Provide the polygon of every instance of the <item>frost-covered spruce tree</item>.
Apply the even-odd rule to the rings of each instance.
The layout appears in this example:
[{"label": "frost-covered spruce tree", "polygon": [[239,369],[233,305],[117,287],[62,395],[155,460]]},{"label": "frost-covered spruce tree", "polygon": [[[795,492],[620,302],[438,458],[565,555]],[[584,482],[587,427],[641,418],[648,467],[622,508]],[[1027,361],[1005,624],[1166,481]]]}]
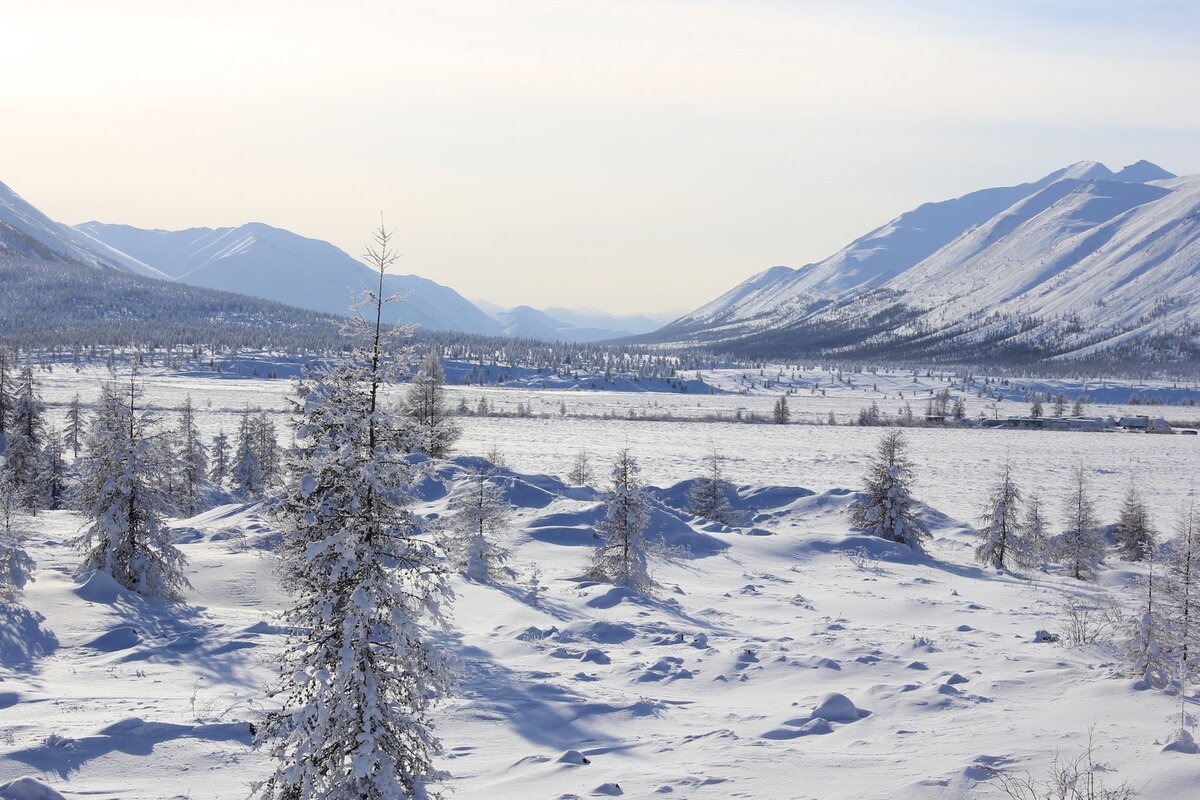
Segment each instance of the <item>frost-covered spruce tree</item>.
[{"label": "frost-covered spruce tree", "polygon": [[278,691],[284,707],[269,715],[259,731],[257,744],[267,749],[276,761],[275,772],[255,789],[258,796],[272,800],[415,800],[435,795],[428,786],[443,777],[432,761],[441,748],[432,728],[429,706],[449,689],[448,671],[440,655],[426,643],[426,623],[439,620],[439,603],[446,593],[444,559],[422,533],[419,518],[410,511],[415,474],[400,446],[403,421],[382,402],[382,389],[394,376],[388,333],[382,325],[383,273],[392,260],[388,232],[381,227],[367,257],[380,274],[379,289],[367,295],[374,313],[371,323],[355,318],[346,334],[359,346],[345,359],[316,367],[298,383],[296,446],[289,459],[293,480],[281,504],[284,533],[281,572],[295,599],[285,615],[295,634],[286,652]]},{"label": "frost-covered spruce tree", "polygon": [[23,508],[36,512],[43,498],[41,483],[46,467],[43,455],[45,436],[44,404],[37,393],[31,363],[26,363],[23,367],[17,382],[7,439],[6,459],[4,470],[8,475],[11,486]]},{"label": "frost-covered spruce tree", "polygon": [[435,458],[444,458],[461,434],[461,430],[445,403],[445,374],[436,350],[430,350],[415,374],[401,402],[401,412],[408,418],[418,451]]},{"label": "frost-covered spruce tree", "polygon": [[1022,525],[1024,548],[1020,555],[1023,566],[1045,570],[1050,549],[1049,536],[1039,493],[1035,488],[1025,499],[1025,513]]},{"label": "frost-covered spruce tree", "polygon": [[1196,677],[1200,664],[1200,516],[1193,500],[1181,512],[1175,526],[1175,535],[1169,544],[1164,567],[1164,594],[1169,645],[1181,679],[1186,683]]},{"label": "frost-covered spruce tree", "polygon": [[1154,548],[1155,533],[1151,524],[1148,508],[1136,486],[1131,482],[1123,501],[1114,538],[1121,552],[1121,557],[1129,561],[1142,561]]},{"label": "frost-covered spruce tree", "polygon": [[929,535],[911,494],[911,488],[915,479],[912,466],[907,456],[907,441],[900,430],[892,430],[882,436],[877,446],[876,454],[865,477],[866,485],[861,497],[851,507],[853,526],[874,535],[918,549]]},{"label": "frost-covered spruce tree", "polygon": [[86,429],[84,421],[81,399],[78,391],[69,403],[66,415],[66,423],[65,432],[66,447],[70,449],[73,459],[78,459]]},{"label": "frost-covered spruce tree", "polygon": [[1146,589],[1145,598],[1138,613],[1134,617],[1127,646],[1133,673],[1151,686],[1162,688],[1170,683],[1174,671],[1164,634],[1164,617],[1161,599],[1156,595],[1155,550],[1151,549],[1145,554],[1148,570],[1144,584]]},{"label": "frost-covered spruce tree", "polygon": [[9,430],[9,425],[14,399],[11,382],[12,378],[13,357],[9,351],[4,345],[0,344],[0,452],[4,451],[4,446]]},{"label": "frost-covered spruce tree", "polygon": [[232,488],[243,498],[253,500],[262,498],[265,492],[265,475],[259,456],[259,432],[255,421],[248,409],[243,412],[239,425],[231,473]]},{"label": "frost-covered spruce tree", "polygon": [[992,489],[978,534],[982,539],[976,550],[976,559],[999,570],[1023,562],[1022,552],[1024,545],[1019,517],[1021,493],[1013,478],[1011,464],[1006,460]]},{"label": "frost-covered spruce tree", "polygon": [[1069,575],[1078,580],[1092,580],[1104,559],[1105,540],[1094,510],[1094,504],[1089,493],[1089,484],[1085,467],[1081,462],[1073,471],[1070,492],[1067,498],[1064,511],[1065,524],[1063,532],[1054,538],[1053,547],[1055,558],[1066,567]]},{"label": "frost-covered spruce tree", "polygon": [[47,431],[42,457],[43,470],[39,486],[41,507],[52,510],[62,509],[67,506],[69,487],[69,466],[66,460],[66,447],[62,436],[56,428],[50,427]]},{"label": "frost-covered spruce tree", "polygon": [[29,533],[19,505],[17,495],[8,475],[0,471],[0,603],[10,603],[16,600],[27,583],[33,580],[34,562],[24,549]]},{"label": "frost-covered spruce tree", "polygon": [[146,596],[177,600],[189,585],[183,573],[187,558],[173,544],[162,522],[170,507],[163,485],[163,477],[170,469],[170,455],[161,440],[154,414],[139,405],[142,392],[131,376],[128,386],[108,382],[103,388],[99,407],[86,443],[86,454],[81,464],[79,501],[91,520],[75,542],[85,554],[79,572],[96,569],[108,574],[121,585]]},{"label": "frost-covered spruce tree", "polygon": [[640,477],[640,467],[629,449],[625,448],[616,454],[611,472],[612,486],[604,505],[604,518],[595,528],[601,540],[593,555],[589,576],[595,579],[610,581],[616,585],[642,592],[648,591],[653,585],[648,569],[648,549],[644,532],[650,521],[649,505]]},{"label": "frost-covered spruce tree", "polygon": [[222,429],[214,436],[210,450],[211,456],[211,465],[209,475],[210,482],[218,489],[223,489],[227,480],[230,476],[231,466],[229,438]]},{"label": "frost-covered spruce tree", "polygon": [[692,489],[689,497],[691,513],[704,519],[726,525],[732,524],[734,520],[728,495],[733,491],[732,485],[725,479],[721,464],[721,457],[714,445],[711,453],[705,459],[706,467],[705,474],[697,480]]},{"label": "frost-covered spruce tree", "polygon": [[176,432],[176,449],[175,458],[179,474],[176,481],[177,505],[181,513],[187,516],[195,515],[202,510],[204,489],[207,483],[208,463],[207,449],[203,442],[195,420],[195,414],[191,396],[187,395],[181,411]]},{"label": "frost-covered spruce tree", "polygon": [[265,410],[260,410],[253,423],[254,431],[254,445],[262,477],[262,493],[267,493],[276,488],[281,480],[281,452],[278,442],[278,433],[275,425]]},{"label": "frost-covered spruce tree", "polygon": [[468,475],[467,479],[450,499],[449,508],[452,515],[449,522],[457,565],[471,580],[490,581],[502,570],[510,554],[497,540],[506,530],[511,519],[512,509],[498,486],[488,480],[485,472],[477,471]]}]

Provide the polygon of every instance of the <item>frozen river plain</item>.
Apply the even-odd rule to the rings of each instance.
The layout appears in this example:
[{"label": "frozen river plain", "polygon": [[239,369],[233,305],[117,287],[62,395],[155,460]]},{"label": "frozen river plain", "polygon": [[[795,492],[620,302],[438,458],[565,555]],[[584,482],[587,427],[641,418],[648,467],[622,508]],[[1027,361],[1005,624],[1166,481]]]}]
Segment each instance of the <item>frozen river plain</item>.
[{"label": "frozen river plain", "polygon": [[[800,486],[818,491],[857,487],[881,430],[849,424],[873,401],[887,414],[897,415],[907,400],[919,416],[930,393],[947,389],[964,400],[968,418],[1024,415],[1030,406],[1015,399],[996,401],[960,391],[952,380],[899,375],[856,375],[839,385],[827,373],[808,376],[825,388],[825,395],[801,393],[787,397],[795,424],[780,427],[766,422],[779,392],[759,387],[746,394],[738,394],[740,371],[708,372],[705,378],[726,393],[703,395],[673,393],[447,386],[447,404],[454,408],[462,398],[473,411],[482,397],[500,416],[460,416],[463,433],[455,453],[480,456],[496,450],[517,472],[565,476],[579,451],[586,450],[599,474],[617,449],[629,447],[638,458],[646,481],[659,487],[698,476],[714,447],[721,454],[728,479],[735,483]],[[1106,519],[1114,516],[1131,479],[1144,489],[1155,508],[1174,513],[1200,478],[1200,437],[984,429],[949,426],[907,429],[917,476],[917,496],[960,521],[974,521],[999,464],[1010,459],[1021,485],[1054,506],[1071,470],[1083,462],[1092,477],[1099,511]],[[293,382],[282,379],[183,376],[163,371],[140,375],[148,403],[163,410],[167,422],[190,395],[203,432],[210,436],[222,429],[232,437],[243,408],[274,411],[282,442],[287,443],[286,413]],[[76,372],[61,368],[38,377],[56,422],[76,392],[86,404],[94,401],[109,372],[95,368]],[[1088,415],[1146,414],[1187,421],[1200,418],[1200,405],[1147,406],[1108,402],[1087,404]],[[1179,400],[1200,402],[1200,388],[1174,389],[1168,384],[1109,387],[1102,394],[1110,398],[1163,389]],[[1071,398],[1097,390],[1068,380],[1042,384]],[[731,421],[740,409],[745,419],[754,413],[757,423]],[[513,417],[519,404],[527,406],[532,417]],[[730,421],[688,421],[719,416]],[[840,425],[825,425],[831,413]]]}]

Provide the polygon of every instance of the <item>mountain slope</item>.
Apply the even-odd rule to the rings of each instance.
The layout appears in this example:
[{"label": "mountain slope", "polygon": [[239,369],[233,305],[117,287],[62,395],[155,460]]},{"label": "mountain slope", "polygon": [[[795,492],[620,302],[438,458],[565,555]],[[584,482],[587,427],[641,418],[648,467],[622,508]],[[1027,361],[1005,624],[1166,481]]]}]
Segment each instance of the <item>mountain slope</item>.
[{"label": "mountain slope", "polygon": [[[377,284],[372,270],[331,244],[260,223],[251,223],[235,228],[196,228],[179,231],[148,230],[93,221],[78,226],[78,230],[155,267],[173,280],[188,284],[244,294],[326,313],[348,314],[353,295]],[[407,301],[390,305],[390,321],[416,324],[429,329],[482,334],[499,334],[501,326],[452,289],[416,275],[387,275],[385,292],[404,295]]]},{"label": "mountain slope", "polygon": [[145,344],[266,350],[295,353],[316,353],[337,349],[341,344],[340,319],[259,299],[145,277],[124,270],[105,268],[89,269],[77,263],[18,255],[0,250],[0,341],[20,349],[75,348]]},{"label": "mountain slope", "polygon": [[1044,357],[1084,356],[1165,337],[1189,350],[1197,343],[1195,304],[1200,303],[1198,235],[1200,178],[1179,178],[1144,160],[1115,173],[1097,162],[1079,162],[1029,184],[973,193],[957,200],[927,204],[870,233],[825,261],[796,270],[772,267],[652,336],[658,341],[699,341],[760,354],[821,353],[953,358]]},{"label": "mountain slope", "polygon": [[0,253],[16,256],[29,256],[46,260],[63,261],[98,268],[116,268],[148,277],[163,279],[167,277],[152,267],[94,238],[88,234],[52,220],[14,192],[6,185],[0,182]]}]

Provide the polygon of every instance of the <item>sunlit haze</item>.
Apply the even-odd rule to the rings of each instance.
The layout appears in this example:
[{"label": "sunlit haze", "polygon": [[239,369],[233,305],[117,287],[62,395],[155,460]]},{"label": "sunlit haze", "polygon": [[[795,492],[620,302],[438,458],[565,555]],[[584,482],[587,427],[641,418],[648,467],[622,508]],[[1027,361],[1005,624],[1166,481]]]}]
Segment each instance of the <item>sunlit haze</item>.
[{"label": "sunlit haze", "polygon": [[1144,157],[1178,174],[1200,173],[1200,5],[1188,2],[1090,2],[900,3],[519,0],[508,2],[121,2],[6,3],[0,28],[0,68],[4,75],[0,180],[54,218],[71,224],[92,220],[169,229],[260,221],[333,243],[356,256],[382,210],[405,254],[397,267],[501,305],[592,306],[615,312],[666,311],[698,306],[768,265],[815,262],[909,207],[985,187],[1031,180],[1074,161],[1094,158],[1115,169]]}]

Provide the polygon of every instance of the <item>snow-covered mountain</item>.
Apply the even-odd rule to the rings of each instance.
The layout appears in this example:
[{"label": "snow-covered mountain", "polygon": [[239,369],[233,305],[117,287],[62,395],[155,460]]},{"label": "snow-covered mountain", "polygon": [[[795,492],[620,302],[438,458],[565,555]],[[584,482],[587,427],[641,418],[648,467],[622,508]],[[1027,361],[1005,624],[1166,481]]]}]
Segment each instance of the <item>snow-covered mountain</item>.
[{"label": "snow-covered mountain", "polygon": [[595,342],[616,340],[653,332],[676,316],[663,314],[616,315],[593,309],[570,309],[558,307],[538,309],[525,305],[507,308],[476,299],[475,303],[503,326],[505,335],[544,341]]},{"label": "snow-covered mountain", "polygon": [[1080,162],[1029,183],[974,192],[957,199],[922,205],[867,234],[825,260],[796,269],[774,266],[652,335],[658,341],[701,341],[761,352],[838,352],[847,354],[962,355],[1091,355],[1105,349],[1165,337],[1196,345],[1200,288],[1200,177],[1181,178],[1142,160],[1115,173],[1097,162]]},{"label": "snow-covered mountain", "polygon": [[16,257],[30,257],[51,261],[68,262],[98,268],[115,268],[152,278],[167,279],[166,275],[138,260],[92,237],[85,232],[52,220],[10,189],[7,185],[0,183],[0,252]]},{"label": "snow-covered mountain", "polygon": [[[377,284],[373,271],[331,244],[258,223],[223,229],[196,228],[173,232],[91,222],[73,227],[54,221],[0,182],[0,255],[62,263],[99,269],[115,269],[150,278],[235,293],[313,311],[344,315],[350,310],[353,295]],[[385,284],[386,292],[405,295],[407,301],[390,305],[391,320],[419,325],[429,329],[493,335],[503,333],[503,327],[452,289],[416,275],[388,275]]]},{"label": "snow-covered mountain", "polygon": [[[77,231],[154,267],[171,279],[186,284],[230,291],[328,313],[347,314],[353,295],[376,284],[376,276],[369,268],[331,244],[260,223],[249,223],[236,228],[195,228],[178,231],[151,230],[92,221],[77,226]],[[500,334],[503,327],[452,289],[416,275],[389,275],[384,283],[386,292],[405,294],[405,302],[390,305],[391,320],[416,324],[430,329],[482,334]]]}]

